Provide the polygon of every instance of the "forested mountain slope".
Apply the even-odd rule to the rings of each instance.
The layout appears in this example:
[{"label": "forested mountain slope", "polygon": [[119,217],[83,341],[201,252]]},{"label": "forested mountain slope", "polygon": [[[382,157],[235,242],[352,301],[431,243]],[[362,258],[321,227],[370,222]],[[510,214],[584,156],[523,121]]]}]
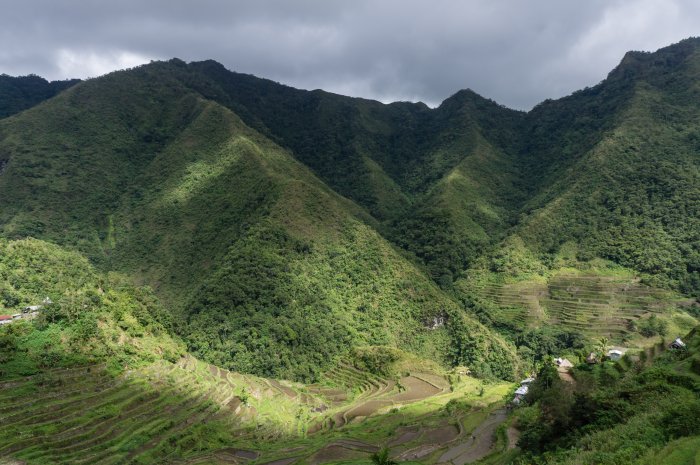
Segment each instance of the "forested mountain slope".
[{"label": "forested mountain slope", "polygon": [[48,81],[38,76],[33,75],[18,77],[14,77],[3,74],[0,77],[0,119],[20,112],[56,95],[63,90],[68,88],[78,83],[77,79],[62,81]]},{"label": "forested mountain slope", "polygon": [[503,236],[522,197],[515,182],[514,155],[524,114],[505,108],[470,91],[459,91],[434,111],[419,103],[399,102],[387,105],[374,101],[337,95],[318,90],[310,91],[299,90],[248,75],[230,72],[214,61],[187,64],[187,83],[204,95],[231,108],[248,123],[290,150],[294,157],[309,167],[332,188],[363,206],[382,224],[381,230],[397,244],[417,255],[427,266],[434,279],[447,283],[476,256]]},{"label": "forested mountain slope", "polygon": [[[298,90],[249,75],[230,72],[216,62],[158,62],[79,83],[45,102],[0,121],[0,233],[9,238],[37,237],[81,251],[104,271],[116,270],[153,287],[174,315],[174,326],[195,354],[225,367],[267,375],[312,379],[352,346],[393,345],[447,364],[467,363],[477,374],[511,377],[517,365],[513,344],[487,327],[512,320],[505,333],[513,339],[528,326],[559,322],[581,326],[602,306],[613,330],[626,323],[621,310],[627,303],[616,290],[648,284],[693,296],[700,292],[700,213],[698,137],[698,39],[690,39],[651,54],[629,53],[603,83],[556,101],[546,101],[528,113],[509,110],[470,91],[459,91],[436,108],[405,102],[386,104],[323,92]],[[614,283],[597,286],[584,310],[557,293],[561,282],[600,280]],[[687,304],[680,295],[642,288],[640,293],[658,298],[643,309]],[[553,302],[561,316],[538,304],[523,318],[521,300]],[[492,308],[477,305],[480,297],[492,299]],[[544,284],[549,295],[536,294]],[[640,310],[630,320],[646,317]]]},{"label": "forested mountain slope", "polygon": [[287,151],[243,123],[233,112],[185,87],[174,64],[158,63],[82,83],[53,100],[0,123],[0,148],[6,168],[0,177],[2,232],[9,237],[37,236],[79,249],[104,268],[118,270],[154,287],[172,309],[176,326],[194,353],[229,368],[273,376],[312,379],[349,347],[364,345],[395,345],[445,363],[468,363],[487,376],[511,377],[515,364],[509,344],[467,315],[453,299],[442,292],[420,268],[404,257],[373,228],[378,223],[362,208],[335,193]]},{"label": "forested mountain slope", "polygon": [[617,68],[599,85],[556,102],[545,102],[528,115],[532,145],[523,149],[524,175],[534,180],[531,196],[523,210],[523,216],[514,232],[534,251],[538,253],[556,252],[567,240],[577,245],[579,259],[602,257],[655,277],[653,282],[699,296],[700,288],[700,155],[698,118],[700,114],[700,42],[694,38],[652,53],[629,52]]}]

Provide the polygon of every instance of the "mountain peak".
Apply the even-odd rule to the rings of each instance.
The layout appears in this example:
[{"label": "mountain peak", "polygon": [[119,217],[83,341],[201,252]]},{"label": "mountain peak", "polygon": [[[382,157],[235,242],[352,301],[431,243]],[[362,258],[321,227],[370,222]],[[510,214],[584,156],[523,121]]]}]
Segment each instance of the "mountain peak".
[{"label": "mountain peak", "polygon": [[611,71],[608,76],[609,79],[631,79],[641,77],[645,77],[661,73],[667,73],[678,69],[687,63],[688,59],[694,55],[700,46],[700,38],[696,37],[691,37],[674,44],[659,49],[654,52],[636,51],[628,51],[624,56],[618,66]]}]

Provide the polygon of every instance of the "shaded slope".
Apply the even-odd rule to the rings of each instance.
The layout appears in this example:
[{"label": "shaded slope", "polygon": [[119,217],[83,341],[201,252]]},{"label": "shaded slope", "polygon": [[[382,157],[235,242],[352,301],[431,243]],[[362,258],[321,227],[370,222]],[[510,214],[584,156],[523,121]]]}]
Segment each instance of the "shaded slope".
[{"label": "shaded slope", "polygon": [[[578,101],[591,94],[590,101],[600,103],[587,114],[590,122],[600,128],[591,132],[574,123],[560,131],[557,139],[563,143],[558,150],[540,151],[528,153],[530,162],[542,160],[549,165],[541,179],[550,180],[536,188],[538,192],[527,202],[526,215],[516,231],[536,252],[555,252],[566,240],[578,243],[580,257],[586,259],[596,256],[607,258],[642,272],[657,276],[657,282],[691,293],[699,293],[700,227],[700,161],[697,138],[700,107],[697,102],[700,59],[697,40],[691,39],[650,54],[630,53],[602,84],[581,94],[539,109],[541,113],[550,112],[549,120],[554,120],[560,115],[579,111]],[[598,122],[593,123],[596,112],[600,112]],[[561,153],[560,159],[552,158],[555,153]],[[590,142],[581,143],[583,136]]]},{"label": "shaded slope", "polygon": [[94,260],[101,261],[107,257],[109,245],[109,214],[117,208],[123,195],[139,197],[139,189],[131,183],[155,155],[193,116],[196,99],[164,75],[157,76],[145,67],[131,72],[121,72],[77,85],[46,103],[0,123],[0,162],[4,167],[0,179],[0,195],[3,199],[0,211],[0,222],[3,234],[10,237],[35,236],[78,247]]},{"label": "shaded slope", "polygon": [[381,222],[387,222],[382,229],[391,240],[413,253],[428,266],[433,277],[449,286],[453,272],[464,269],[482,250],[502,237],[521,199],[515,180],[514,157],[524,114],[507,109],[470,91],[460,91],[433,111],[424,105],[401,102],[385,105],[375,101],[345,97],[321,91],[302,91],[251,76],[230,72],[216,62],[189,63],[187,83],[205,95],[233,109],[249,124],[290,150],[295,157],[308,166],[332,188],[363,206]]},{"label": "shaded slope", "polygon": [[62,81],[48,81],[38,76],[33,75],[18,77],[14,77],[2,74],[0,77],[0,118],[4,118],[20,112],[54,96],[60,92],[80,82],[78,79]]}]

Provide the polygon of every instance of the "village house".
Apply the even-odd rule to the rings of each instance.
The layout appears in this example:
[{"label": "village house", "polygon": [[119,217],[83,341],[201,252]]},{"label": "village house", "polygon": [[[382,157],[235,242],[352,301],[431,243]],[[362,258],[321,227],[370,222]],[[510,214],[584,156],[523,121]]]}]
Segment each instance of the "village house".
[{"label": "village house", "polygon": [[609,359],[613,361],[616,361],[620,360],[623,355],[623,352],[617,349],[612,349],[608,351],[608,355]]},{"label": "village house", "polygon": [[8,324],[12,322],[13,321],[13,317],[10,315],[0,315],[0,325]]},{"label": "village house", "polygon": [[536,380],[532,377],[529,377],[521,381],[520,387],[515,390],[514,395],[512,402],[515,405],[519,405],[528,393],[530,384]]},{"label": "village house", "polygon": [[516,389],[512,402],[514,405],[518,405],[523,401],[529,390],[529,386],[527,385],[521,385],[520,387]]},{"label": "village house", "polygon": [[677,337],[670,345],[669,347],[673,349],[682,349],[686,348],[686,344],[682,341],[680,337]]},{"label": "village house", "polygon": [[598,358],[596,353],[595,352],[591,352],[586,358],[586,360],[585,360],[587,364],[595,364],[598,362]]},{"label": "village house", "polygon": [[568,369],[568,368],[572,368],[574,366],[568,359],[562,358],[557,358],[553,360],[555,361],[554,362],[558,367]]}]

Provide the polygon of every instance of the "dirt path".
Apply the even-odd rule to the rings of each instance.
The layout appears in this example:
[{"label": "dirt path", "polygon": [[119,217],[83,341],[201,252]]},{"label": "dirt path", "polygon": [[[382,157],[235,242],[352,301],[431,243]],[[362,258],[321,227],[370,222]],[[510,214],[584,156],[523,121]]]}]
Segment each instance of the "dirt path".
[{"label": "dirt path", "polygon": [[516,448],[521,434],[519,430],[511,426],[507,428],[508,445],[508,449],[512,449]]},{"label": "dirt path", "polygon": [[448,462],[457,465],[462,465],[480,460],[491,452],[495,442],[495,433],[496,429],[507,417],[507,413],[505,409],[498,409],[491,413],[488,418],[477,427],[468,437],[466,441],[462,442],[455,446],[450,448],[439,458],[439,462]]},{"label": "dirt path", "polygon": [[575,380],[569,372],[567,368],[560,367],[558,368],[557,369],[558,375],[560,379],[568,383],[575,384]]}]

